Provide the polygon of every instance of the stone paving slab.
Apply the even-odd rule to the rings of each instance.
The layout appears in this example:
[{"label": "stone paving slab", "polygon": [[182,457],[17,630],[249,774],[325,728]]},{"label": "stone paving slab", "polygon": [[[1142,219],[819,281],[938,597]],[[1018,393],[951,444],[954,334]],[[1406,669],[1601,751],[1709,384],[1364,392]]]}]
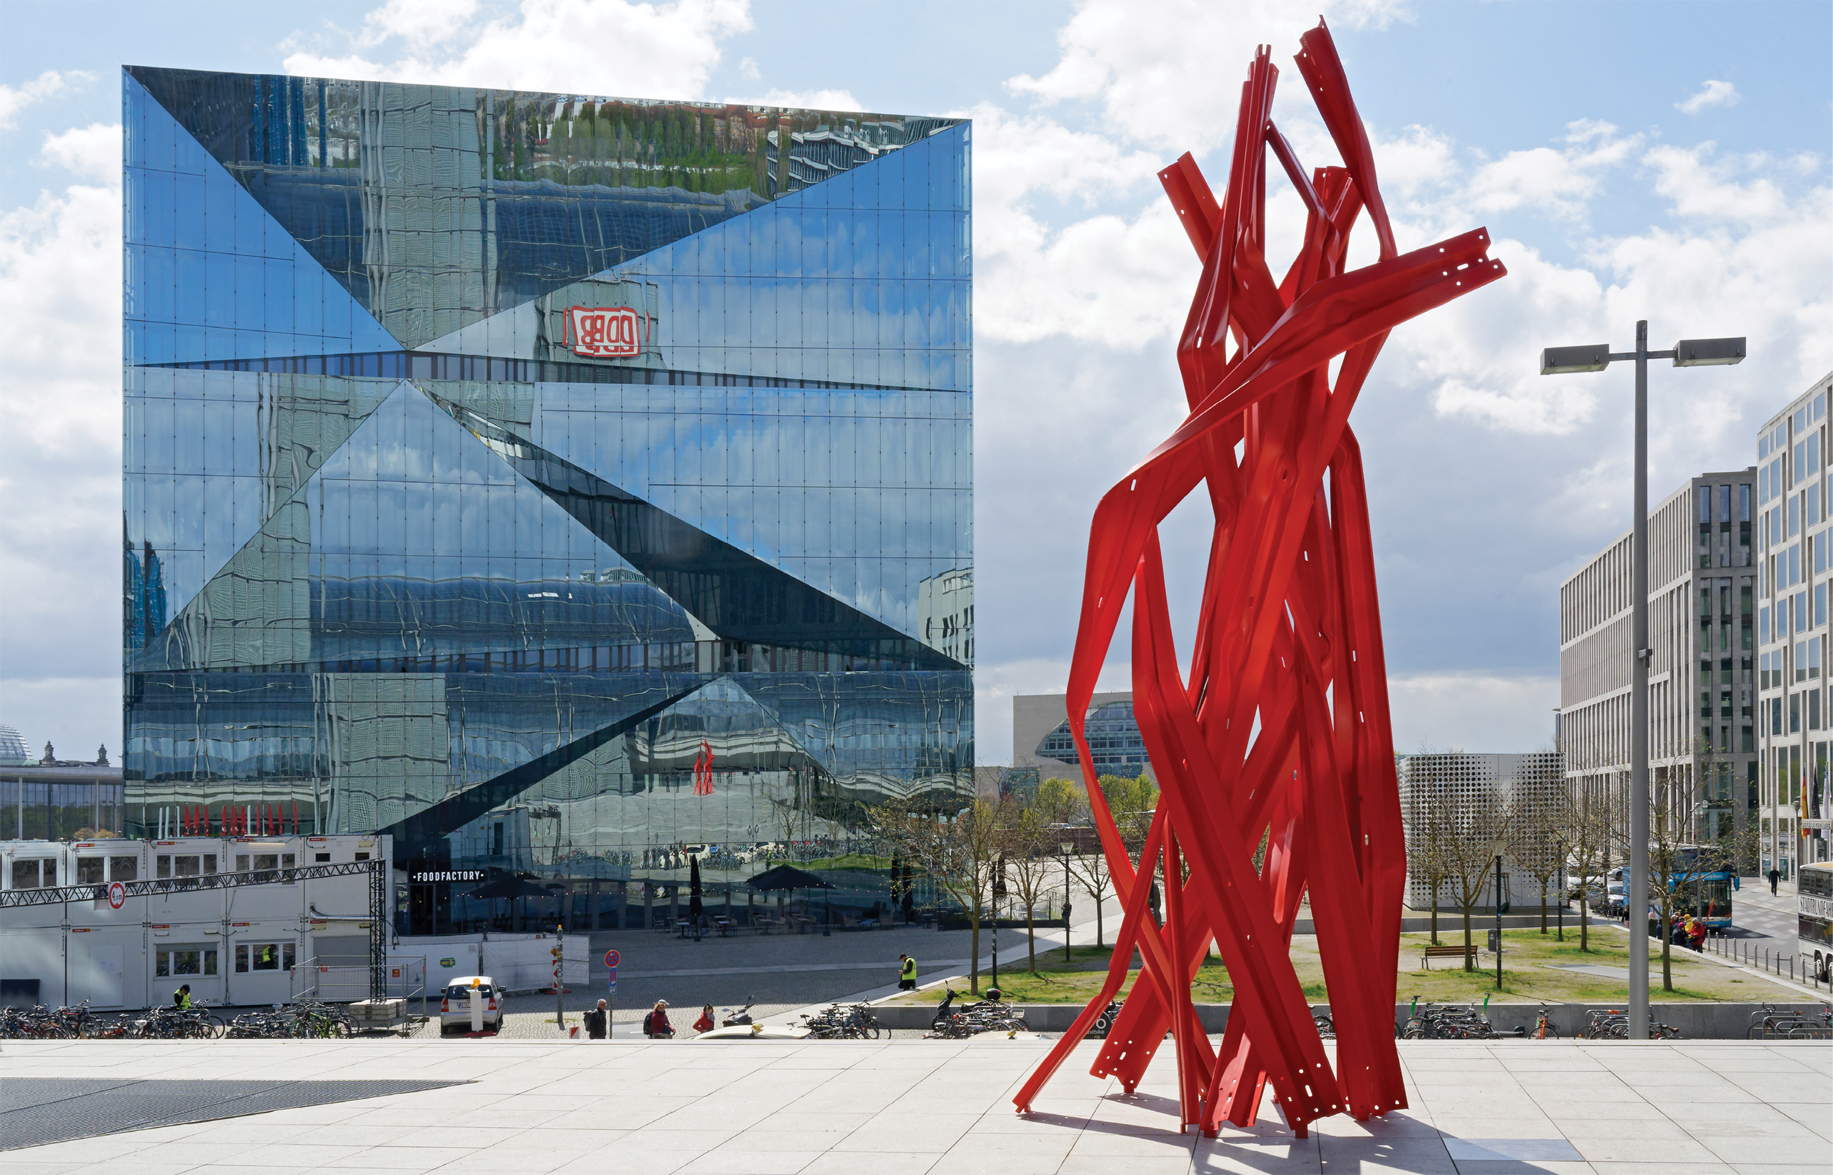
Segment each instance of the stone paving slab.
[{"label": "stone paving slab", "polygon": [[1717,1175],[1826,1173],[1833,1148],[1833,1047],[1823,1042],[1400,1042],[1410,1108],[1367,1123],[1325,1118],[1303,1139],[1292,1138],[1269,1099],[1256,1126],[1207,1140],[1175,1130],[1175,1069],[1164,1056],[1132,1097],[1086,1072],[1096,1044],[1083,1044],[1026,1117],[1015,1115],[1009,1099],[1050,1045],[1047,1041],[718,1043],[566,1042],[505,1039],[471,1041],[9,1042],[0,1053],[0,1084],[14,1078],[123,1082],[183,1079],[189,1083],[275,1080],[460,1081],[467,1084],[141,1129],[0,1152],[0,1175],[131,1170],[137,1175],[208,1175],[213,1172],[584,1173],[679,1175],[977,1175],[1276,1175],[1280,1172],[1445,1175]]}]

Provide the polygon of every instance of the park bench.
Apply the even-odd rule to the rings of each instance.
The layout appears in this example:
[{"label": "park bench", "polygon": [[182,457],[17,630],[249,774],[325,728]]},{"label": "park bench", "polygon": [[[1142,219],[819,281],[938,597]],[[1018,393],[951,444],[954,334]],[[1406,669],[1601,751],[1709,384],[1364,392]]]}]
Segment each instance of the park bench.
[{"label": "park bench", "polygon": [[[1464,958],[1467,948],[1461,944],[1426,944],[1421,949],[1421,970],[1430,970],[1430,960],[1434,958]],[[1474,954],[1476,947],[1473,943],[1469,950]]]}]

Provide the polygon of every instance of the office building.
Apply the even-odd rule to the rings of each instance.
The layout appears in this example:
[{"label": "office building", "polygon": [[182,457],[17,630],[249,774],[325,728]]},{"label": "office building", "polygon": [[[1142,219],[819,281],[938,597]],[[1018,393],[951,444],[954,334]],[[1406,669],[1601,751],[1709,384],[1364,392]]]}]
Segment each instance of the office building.
[{"label": "office building", "polygon": [[965,120],[132,67],[125,72],[125,827],[142,836],[161,807],[270,806],[291,834],[390,836],[406,929],[431,932],[460,917],[449,888],[403,880],[457,866],[534,874],[592,895],[566,907],[642,915],[649,903],[598,902],[600,888],[679,886],[692,854],[729,884],[763,844],[841,839],[881,800],[973,790],[970,126]]},{"label": "office building", "polygon": [[[1061,778],[1081,782],[1082,776],[1077,750],[1068,725],[1065,694],[1021,695],[1013,697],[1013,768],[1036,770],[1041,778]],[[1135,719],[1130,692],[1094,693],[1086,718],[1085,733],[1097,774],[1134,778],[1143,775],[1156,779]]]},{"label": "office building", "polygon": [[[1651,802],[1684,823],[1688,842],[1734,844],[1754,818],[1757,765],[1754,702],[1756,548],[1752,529],[1757,470],[1698,474],[1652,509],[1649,522],[1649,748]],[[1630,748],[1631,625],[1631,535],[1624,533],[1560,586],[1561,687],[1560,732],[1568,784],[1611,804],[1611,811],[1626,811]]]},{"label": "office building", "polygon": [[1758,724],[1761,768],[1754,798],[1757,809],[1762,872],[1773,866],[1788,877],[1799,863],[1828,860],[1827,761],[1833,721],[1826,690],[1828,602],[1828,465],[1833,456],[1828,447],[1827,406],[1833,391],[1833,373],[1821,379],[1764,424],[1757,441],[1758,655]]}]

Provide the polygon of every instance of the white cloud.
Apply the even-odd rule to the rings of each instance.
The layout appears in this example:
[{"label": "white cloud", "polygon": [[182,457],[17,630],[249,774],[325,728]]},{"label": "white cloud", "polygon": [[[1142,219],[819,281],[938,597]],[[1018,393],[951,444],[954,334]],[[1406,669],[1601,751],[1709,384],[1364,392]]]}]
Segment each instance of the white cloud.
[{"label": "white cloud", "polygon": [[1640,136],[1620,136],[1611,124],[1587,120],[1571,123],[1565,145],[1560,148],[1539,147],[1510,152],[1475,169],[1459,201],[1486,216],[1526,207],[1567,219],[1581,219],[1605,172],[1629,160],[1642,142]]},{"label": "white cloud", "polygon": [[[1656,173],[1655,192],[1670,201],[1674,212],[1682,216],[1750,225],[1773,220],[1788,213],[1788,201],[1773,178],[1760,174],[1768,160],[1761,157],[1715,161],[1715,144],[1708,142],[1689,149],[1665,145],[1649,151],[1641,160]],[[1736,182],[1740,174],[1758,173],[1746,183]]]},{"label": "white cloud", "polygon": [[46,738],[87,757],[100,740],[119,752],[119,633],[98,620],[119,613],[121,500],[121,215],[119,126],[97,125],[46,136],[40,163],[73,171],[79,182],[41,193],[33,203],[0,211],[0,353],[7,356],[8,378],[0,383],[0,414],[10,423],[7,457],[0,465],[0,619],[0,703],[7,717],[39,744]]},{"label": "white cloud", "polygon": [[121,208],[119,182],[119,126],[77,129],[46,138],[45,157],[61,166],[93,167],[102,142],[113,136],[114,168],[99,168],[102,187],[76,183],[61,193],[43,192],[33,205],[0,212],[0,353],[8,356],[9,378],[0,385],[13,431],[39,444],[66,451],[102,446],[119,451]]},{"label": "white cloud", "polygon": [[760,80],[761,74],[757,63],[754,58],[747,56],[741,59],[739,71],[741,76],[748,80]]},{"label": "white cloud", "polygon": [[[293,74],[582,93],[690,99],[700,97],[721,54],[720,41],[752,27],[747,0],[676,0],[664,4],[632,3],[627,0],[521,0],[514,14],[464,26],[463,36],[442,37],[436,42],[457,41],[451,52],[427,53],[428,45],[411,44],[404,56],[384,62],[358,53],[339,56],[300,50],[286,56],[284,67]],[[427,5],[396,1],[373,15],[376,28],[391,28],[383,19],[402,24],[425,17]]]},{"label": "white cloud", "polygon": [[121,125],[96,123],[84,128],[74,128],[58,134],[46,133],[41,154],[47,164],[69,171],[79,179],[112,187],[119,188],[122,165],[122,132]]},{"label": "white cloud", "polygon": [[1386,21],[1403,11],[1402,5],[1381,0],[1351,0],[1321,4],[1304,0],[1163,0],[1145,5],[1134,0],[1092,0],[1081,5],[1057,37],[1063,56],[1042,77],[1018,76],[1006,83],[1014,94],[1031,96],[1045,103],[1090,102],[1102,107],[1105,124],[1124,136],[1165,149],[1202,151],[1216,146],[1232,131],[1244,70],[1259,43],[1272,43],[1283,78],[1295,75],[1289,56],[1296,51],[1295,34],[1316,24],[1320,8],[1332,22],[1353,27]]},{"label": "white cloud", "polygon": [[1732,82],[1718,80],[1707,80],[1701,89],[1674,106],[1682,112],[1691,115],[1713,107],[1737,105],[1742,99]]},{"label": "white cloud", "polygon": [[477,0],[389,0],[383,7],[366,14],[360,43],[367,45],[377,44],[391,37],[432,44],[444,43],[469,31],[468,26],[478,7]]},{"label": "white cloud", "polygon": [[48,70],[16,87],[0,83],[0,130],[12,126],[16,115],[28,106],[55,97],[76,82],[89,79],[94,75],[84,71],[63,71]]}]

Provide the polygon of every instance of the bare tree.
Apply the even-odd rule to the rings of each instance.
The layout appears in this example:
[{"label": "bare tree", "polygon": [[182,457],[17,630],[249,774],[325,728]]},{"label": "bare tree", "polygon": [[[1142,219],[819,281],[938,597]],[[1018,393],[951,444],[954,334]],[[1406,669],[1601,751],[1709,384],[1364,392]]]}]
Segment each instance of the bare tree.
[{"label": "bare tree", "polygon": [[[1648,884],[1649,898],[1658,919],[1662,964],[1662,989],[1672,992],[1671,963],[1671,924],[1679,896],[1676,891],[1695,866],[1695,855],[1689,842],[1694,809],[1693,790],[1688,779],[1675,779],[1670,768],[1669,777],[1650,788],[1648,863]],[[1628,916],[1648,918],[1651,912],[1630,910]]]},{"label": "bare tree", "polygon": [[995,802],[976,798],[952,817],[916,810],[898,801],[872,809],[872,829],[931,879],[939,890],[962,907],[971,929],[970,991],[979,993],[980,925],[987,913],[1004,846],[1005,828],[1016,823],[1016,804],[1009,796]]},{"label": "bare tree", "polygon": [[1105,946],[1104,937],[1103,908],[1105,896],[1113,889],[1107,858],[1098,844],[1093,852],[1074,858],[1071,863],[1072,872],[1094,902],[1097,928],[1097,948]]},{"label": "bare tree", "polygon": [[1563,818],[1560,836],[1567,858],[1580,877],[1583,890],[1580,902],[1580,951],[1589,952],[1588,934],[1590,885],[1595,881],[1601,884],[1607,867],[1611,828],[1608,799],[1581,784],[1577,790],[1568,793],[1560,808]]},{"label": "bare tree", "polygon": [[1466,971],[1475,970],[1475,953],[1472,938],[1472,913],[1492,880],[1498,844],[1503,841],[1509,822],[1507,806],[1500,789],[1493,782],[1477,786],[1466,785],[1443,789],[1440,796],[1446,826],[1443,847],[1444,866],[1453,899],[1461,913],[1465,951],[1464,962]]},{"label": "bare tree", "polygon": [[1426,883],[1429,893],[1430,942],[1435,945],[1439,942],[1439,895],[1449,879],[1446,840],[1452,833],[1446,802],[1437,789],[1422,789],[1410,798],[1408,813],[1407,860],[1409,871]]},{"label": "bare tree", "polygon": [[1527,875],[1540,883],[1540,934],[1548,934],[1547,892],[1554,881],[1561,874],[1565,861],[1563,834],[1566,822],[1563,787],[1536,789],[1524,794],[1519,783],[1512,807],[1508,831],[1508,855]]},{"label": "bare tree", "polygon": [[1036,975],[1035,914],[1037,907],[1045,901],[1055,875],[1053,852],[1055,841],[1044,813],[1036,805],[1027,805],[1016,810],[1016,822],[1005,829],[1003,848],[1009,881],[1012,891],[1025,908],[1028,948],[1028,966],[1031,973]]}]

